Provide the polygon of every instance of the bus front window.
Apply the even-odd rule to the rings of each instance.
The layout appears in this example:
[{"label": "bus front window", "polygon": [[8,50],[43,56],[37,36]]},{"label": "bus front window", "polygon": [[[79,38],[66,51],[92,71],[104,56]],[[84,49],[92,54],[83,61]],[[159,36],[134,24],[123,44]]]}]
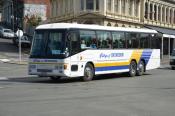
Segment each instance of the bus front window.
[{"label": "bus front window", "polygon": [[33,43],[31,51],[31,56],[34,57],[42,57],[44,54],[44,37],[45,35],[43,31],[36,31],[34,35]]},{"label": "bus front window", "polygon": [[65,33],[64,35],[65,31],[63,30],[36,30],[34,37],[34,40],[31,52],[31,56],[29,57],[38,58],[61,58],[66,57],[66,52],[65,54],[66,50],[65,39]]},{"label": "bus front window", "polygon": [[63,34],[59,32],[50,32],[49,35],[47,46],[47,52],[46,52],[48,56],[52,56],[57,55],[64,54],[64,45],[63,38]]}]

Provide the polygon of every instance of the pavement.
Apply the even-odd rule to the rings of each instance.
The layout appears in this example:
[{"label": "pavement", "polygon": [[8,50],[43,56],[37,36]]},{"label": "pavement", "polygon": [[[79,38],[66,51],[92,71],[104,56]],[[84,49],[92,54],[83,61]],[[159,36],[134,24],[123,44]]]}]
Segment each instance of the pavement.
[{"label": "pavement", "polygon": [[30,48],[24,47],[21,48],[21,59],[20,61],[19,52],[19,48],[17,46],[13,45],[13,43],[11,39],[8,39],[0,38],[0,62],[8,63],[23,64],[27,64],[29,54]]},{"label": "pavement", "polygon": [[24,53],[21,54],[21,59],[20,61],[20,57],[18,53],[8,53],[0,52],[0,62],[13,64],[26,65],[28,63],[28,59],[29,55]]}]

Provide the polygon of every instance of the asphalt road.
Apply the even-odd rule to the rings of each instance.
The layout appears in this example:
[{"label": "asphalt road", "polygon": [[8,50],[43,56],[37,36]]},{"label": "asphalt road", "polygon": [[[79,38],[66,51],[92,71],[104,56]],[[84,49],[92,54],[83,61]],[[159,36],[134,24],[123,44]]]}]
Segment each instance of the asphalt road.
[{"label": "asphalt road", "polygon": [[27,69],[27,65],[22,65],[8,64],[0,63],[0,116],[174,116],[175,112],[175,80],[174,71],[167,68],[153,70],[148,72],[144,75],[140,77],[135,77],[131,78],[121,74],[115,75],[105,75],[96,77],[96,79],[90,82],[81,82],[79,78],[73,79],[64,79],[64,78],[57,82],[50,81],[48,78],[40,78],[28,76],[26,73]]}]

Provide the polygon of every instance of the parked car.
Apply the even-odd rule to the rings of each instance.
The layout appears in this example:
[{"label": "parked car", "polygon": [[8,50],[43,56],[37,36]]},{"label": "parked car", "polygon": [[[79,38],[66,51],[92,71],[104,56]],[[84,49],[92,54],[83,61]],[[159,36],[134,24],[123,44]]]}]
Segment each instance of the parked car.
[{"label": "parked car", "polygon": [[[21,45],[24,46],[31,46],[32,40],[32,36],[31,36],[26,33],[24,33],[21,37]],[[14,45],[18,46],[19,44],[19,38],[17,35],[14,39],[13,37],[13,41],[12,39]]]},{"label": "parked car", "polygon": [[0,37],[5,38],[15,38],[16,36],[16,35],[11,29],[7,29],[2,27],[0,29]]},{"label": "parked car", "polygon": [[170,65],[173,70],[175,70],[175,48],[172,52],[171,56],[170,57]]}]

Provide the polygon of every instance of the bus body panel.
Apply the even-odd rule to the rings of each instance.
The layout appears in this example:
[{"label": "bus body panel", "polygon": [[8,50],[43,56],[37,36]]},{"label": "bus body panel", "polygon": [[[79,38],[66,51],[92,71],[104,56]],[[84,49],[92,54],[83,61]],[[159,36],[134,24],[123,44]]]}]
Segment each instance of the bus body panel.
[{"label": "bus body panel", "polygon": [[[128,50],[125,49],[121,50],[86,50],[63,60],[59,60],[53,59],[54,60],[43,59],[30,59],[29,64],[29,74],[31,74],[43,76],[60,76],[73,77],[84,76],[84,69],[87,63],[92,63],[94,67],[95,73],[95,75],[103,74],[116,73],[127,72],[129,71],[129,67],[131,60],[135,60],[138,65],[141,60],[143,60],[144,61],[146,66],[146,70],[149,70],[157,68],[160,66],[160,50],[158,49],[138,49]],[[72,66],[78,66],[77,70],[71,70]],[[64,68],[65,64],[67,68],[65,70]],[[36,68],[31,69],[32,66]]]}]

